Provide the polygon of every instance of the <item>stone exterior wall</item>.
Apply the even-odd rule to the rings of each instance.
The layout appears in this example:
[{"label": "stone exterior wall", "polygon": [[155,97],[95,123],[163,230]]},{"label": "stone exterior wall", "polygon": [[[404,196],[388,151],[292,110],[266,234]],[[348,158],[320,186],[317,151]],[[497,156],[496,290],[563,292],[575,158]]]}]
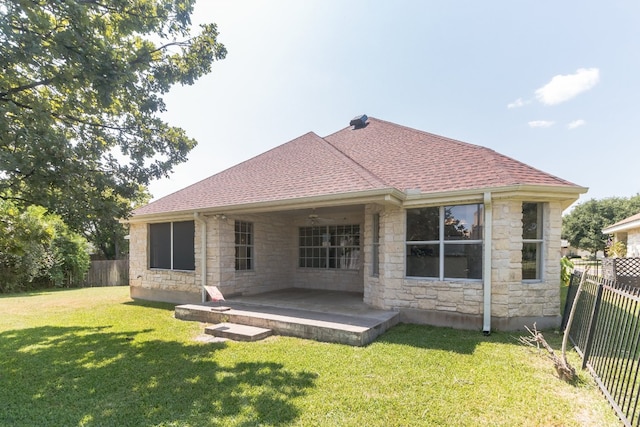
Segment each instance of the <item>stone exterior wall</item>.
[{"label": "stone exterior wall", "polygon": [[[224,295],[250,295],[285,288],[291,276],[291,266],[282,260],[289,260],[289,247],[288,228],[285,221],[277,215],[246,215],[230,217],[207,217],[207,284],[217,286]],[[235,269],[235,220],[252,223],[254,235],[253,262],[253,269],[244,271]],[[196,260],[201,259],[201,254],[196,247]]]},{"label": "stone exterior wall", "polygon": [[559,261],[561,249],[562,214],[563,210],[560,203],[557,202],[553,203],[544,203],[544,232],[545,238],[544,249],[543,274],[542,278],[544,285],[541,295],[536,295],[537,298],[542,298],[544,301],[541,306],[543,316],[560,318],[561,313],[560,300],[560,284],[561,266]]},{"label": "stone exterior wall", "polygon": [[[464,327],[463,318],[480,319],[482,307],[483,290],[482,281],[445,282],[427,279],[406,278],[405,241],[406,211],[399,207],[385,207],[380,216],[380,273],[378,277],[367,276],[365,282],[365,302],[379,308],[401,311],[403,321],[420,323],[439,324]],[[368,207],[366,211],[372,213],[378,210],[374,207]]]},{"label": "stone exterior wall", "polygon": [[[560,321],[559,264],[561,221],[562,208],[559,202],[543,203],[543,231],[544,235],[542,273],[541,281],[522,281],[522,200],[493,200],[492,205],[492,228],[491,309],[492,323],[496,329],[520,329],[535,322],[541,327],[557,327]],[[380,273],[378,277],[365,275],[365,302],[376,307],[401,311],[404,321],[475,329],[481,327],[484,307],[484,281],[477,280],[443,281],[405,277],[405,210],[395,207],[385,207],[381,216]],[[376,208],[367,206],[367,218],[376,212]]]},{"label": "stone exterior wall", "polygon": [[[218,286],[225,296],[253,294],[293,287],[362,292],[364,302],[374,307],[401,311],[403,321],[476,329],[481,327],[484,307],[484,280],[444,281],[405,277],[405,234],[406,212],[402,207],[371,204],[363,207],[361,214],[350,210],[343,215],[335,214],[330,224],[359,224],[361,228],[361,267],[357,270],[306,269],[298,267],[298,226],[309,226],[307,214],[260,214],[231,217],[213,216],[203,217],[207,229],[206,266],[206,284]],[[492,202],[492,225],[491,310],[492,324],[495,329],[517,329],[536,322],[540,328],[557,326],[560,319],[559,282],[560,267],[559,262],[562,207],[559,202],[543,203],[543,257],[541,280],[522,281],[522,200],[497,199]],[[195,220],[195,253],[196,271],[188,272],[148,269],[147,224],[131,224],[130,284],[132,296],[174,302],[197,302],[201,300],[202,259],[201,235],[204,224]],[[235,241],[234,226],[236,220],[251,222],[254,228],[254,267],[247,271],[235,271]],[[379,214],[379,274],[373,274],[373,214]]]},{"label": "stone exterior wall", "polygon": [[[195,222],[195,272],[183,272],[148,268],[148,224],[133,223],[130,227],[131,248],[130,267],[131,275],[130,283],[132,296],[136,298],[174,302],[179,303],[202,301],[202,233],[205,227],[202,221],[206,222],[206,285],[217,286],[225,296],[257,294],[292,287],[358,292],[363,292],[363,260],[358,270],[303,269],[298,267],[298,227],[308,225],[308,215],[291,216],[275,213],[237,216],[203,216]],[[235,271],[235,220],[253,223],[254,241],[253,269],[245,271]],[[345,215],[334,214],[340,218],[339,224],[358,224],[363,227],[363,216],[351,214]]]},{"label": "stone exterior wall", "polygon": [[147,224],[134,223],[129,225],[129,245],[130,251],[129,258],[130,284],[133,286],[142,286],[144,272],[147,270],[147,256],[148,252],[147,229]]},{"label": "stone exterior wall", "polygon": [[493,208],[492,212],[493,222],[492,235],[493,239],[492,246],[492,269],[491,273],[492,289],[492,317],[499,318],[509,318],[513,302],[517,301],[520,297],[522,289],[522,201],[500,200],[492,202]]},{"label": "stone exterior wall", "polygon": [[[306,227],[310,225],[308,215],[304,214],[290,218],[291,228],[287,231],[290,238],[290,256],[287,261],[291,263],[291,275],[290,286],[299,288],[324,289],[333,291],[356,292],[362,293],[364,280],[364,250],[360,252],[359,266],[357,270],[337,269],[322,269],[298,268],[299,251],[298,246],[299,227]],[[365,243],[364,219],[362,214],[355,214],[351,212],[343,213],[338,212],[327,216],[328,223],[319,225],[360,225],[360,244],[362,250]]]},{"label": "stone exterior wall", "polygon": [[354,292],[363,293],[363,284],[362,269],[356,270],[315,269],[297,269],[294,275],[293,284],[295,288],[323,289],[333,291]]},{"label": "stone exterior wall", "polygon": [[[199,288],[196,284],[196,272],[186,271],[178,271],[155,269],[148,269],[148,239],[147,235],[148,224],[130,224],[130,256],[129,260],[131,296],[137,298],[173,302],[188,302],[199,301],[201,293]],[[196,234],[199,226],[196,222]]]},{"label": "stone exterior wall", "polygon": [[380,217],[380,269],[379,278],[381,291],[383,296],[382,303],[378,308],[389,309],[397,309],[401,307],[395,306],[392,302],[399,300],[399,291],[401,291],[404,279],[405,263],[405,224],[406,215],[404,210],[398,207],[386,207]]},{"label": "stone exterior wall", "polygon": [[[521,251],[512,251],[512,257],[516,262],[517,269],[512,270],[516,280],[507,281],[507,312],[494,310],[492,314],[495,318],[495,324],[500,329],[523,329],[525,325],[530,326],[536,321],[538,328],[558,327],[560,320],[560,260],[561,245],[560,241],[562,208],[559,202],[543,203],[543,255],[540,280],[531,280],[523,281],[521,271]],[[521,237],[522,231],[521,215],[512,201],[511,215],[514,220],[514,225],[518,223],[519,229],[512,230],[514,242],[516,239],[516,230]],[[495,280],[499,284],[505,283]],[[496,260],[494,254],[494,265]]]},{"label": "stone exterior wall", "polygon": [[[381,249],[384,239],[382,230],[383,226],[382,217],[383,207],[379,205],[370,204],[365,207],[365,214],[362,240],[364,257],[363,272],[363,301],[367,304],[376,307],[384,307],[384,290],[381,283],[380,276],[382,274],[383,268]],[[378,214],[380,219],[378,226],[379,241],[378,248],[378,273],[374,275],[373,258],[373,216]]]},{"label": "stone exterior wall", "polygon": [[627,248],[627,252],[626,257],[640,257],[640,229],[635,229],[633,230],[629,230],[627,234],[627,243],[626,241]]}]

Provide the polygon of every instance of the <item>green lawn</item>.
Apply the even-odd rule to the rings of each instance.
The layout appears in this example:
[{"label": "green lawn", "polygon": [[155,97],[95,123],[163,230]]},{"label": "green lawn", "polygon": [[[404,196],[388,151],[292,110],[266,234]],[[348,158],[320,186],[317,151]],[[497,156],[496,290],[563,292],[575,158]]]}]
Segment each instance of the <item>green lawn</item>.
[{"label": "green lawn", "polygon": [[[485,338],[481,333],[412,325],[398,325],[367,347],[359,348],[276,336],[257,343],[202,343],[195,340],[204,327],[199,323],[174,320],[171,305],[131,302],[126,287],[55,291],[0,297],[0,426],[285,426],[412,426],[432,425],[553,426],[616,425],[620,424],[586,372],[572,385],[558,380],[548,358],[517,343],[517,334],[495,333]],[[557,349],[561,337],[549,331],[547,338]]]}]

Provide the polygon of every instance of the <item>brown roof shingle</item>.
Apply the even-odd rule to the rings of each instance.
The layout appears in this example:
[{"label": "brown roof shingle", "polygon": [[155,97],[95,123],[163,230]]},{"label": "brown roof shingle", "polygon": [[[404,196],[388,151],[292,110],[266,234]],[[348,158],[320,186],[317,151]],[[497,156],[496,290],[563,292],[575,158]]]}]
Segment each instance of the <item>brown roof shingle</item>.
[{"label": "brown roof shingle", "polygon": [[538,170],[487,148],[462,142],[372,118],[366,127],[356,130],[347,128],[325,138],[330,143],[363,166],[374,173],[390,186],[401,190],[410,189],[419,189],[424,193],[525,184],[536,185],[573,186],[574,184]]},{"label": "brown roof shingle", "polygon": [[136,210],[133,216],[195,210],[255,203],[264,203],[318,196],[394,188],[399,190],[418,189],[423,193],[435,193],[477,188],[501,187],[515,185],[537,185],[578,187],[571,183],[531,167],[487,148],[458,141],[370,117],[367,126],[359,129],[345,128],[323,139],[311,132],[149,204]]}]

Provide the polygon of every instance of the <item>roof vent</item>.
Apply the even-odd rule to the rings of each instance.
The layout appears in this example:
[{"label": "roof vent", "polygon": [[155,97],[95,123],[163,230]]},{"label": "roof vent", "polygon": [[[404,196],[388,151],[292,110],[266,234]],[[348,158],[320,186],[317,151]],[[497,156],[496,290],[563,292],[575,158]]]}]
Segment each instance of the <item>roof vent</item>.
[{"label": "roof vent", "polygon": [[368,119],[367,115],[363,114],[354,118],[350,121],[350,126],[354,126],[354,129],[358,129],[363,128],[368,124],[366,123]]}]

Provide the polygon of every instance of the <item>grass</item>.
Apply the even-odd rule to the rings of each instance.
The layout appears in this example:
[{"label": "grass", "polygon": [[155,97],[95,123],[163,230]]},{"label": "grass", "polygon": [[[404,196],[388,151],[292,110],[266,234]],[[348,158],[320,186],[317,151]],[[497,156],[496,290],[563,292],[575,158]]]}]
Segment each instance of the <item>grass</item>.
[{"label": "grass", "polygon": [[[0,426],[286,426],[398,426],[431,425],[554,426],[615,425],[619,422],[587,374],[582,372],[574,385],[559,380],[545,355],[517,343],[516,334],[497,333],[485,338],[482,333],[413,325],[398,325],[369,346],[360,348],[284,337],[272,337],[257,343],[204,343],[194,340],[202,331],[202,324],[174,320],[171,304],[131,302],[126,287],[55,291],[0,297]],[[545,338],[558,348],[560,336],[549,332]]]}]

